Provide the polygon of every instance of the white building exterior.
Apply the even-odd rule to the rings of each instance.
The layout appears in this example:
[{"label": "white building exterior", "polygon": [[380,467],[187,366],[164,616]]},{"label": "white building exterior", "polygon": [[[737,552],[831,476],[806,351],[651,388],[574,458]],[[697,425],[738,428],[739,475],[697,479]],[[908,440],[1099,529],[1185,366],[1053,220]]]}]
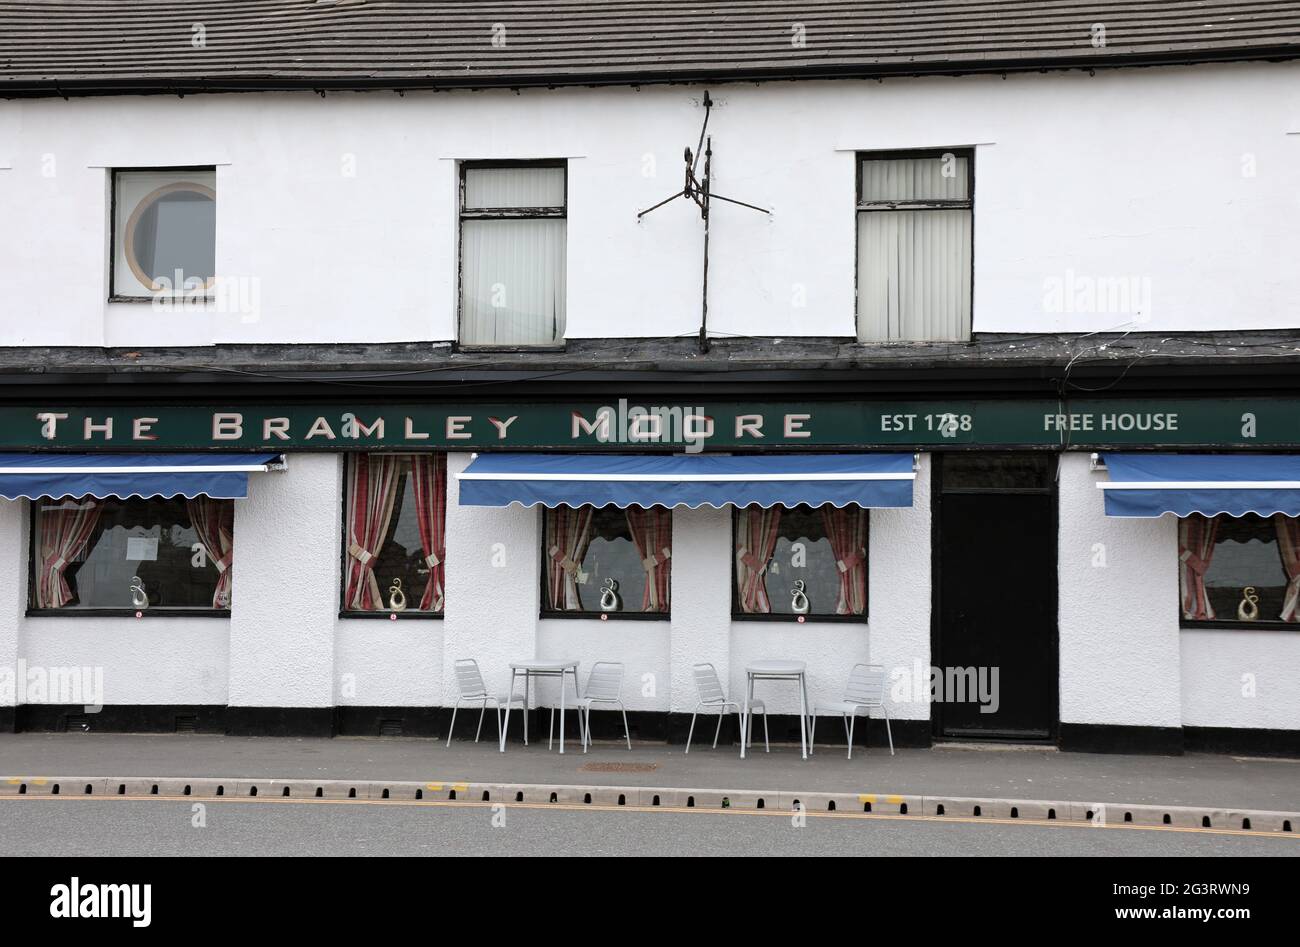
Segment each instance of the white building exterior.
[{"label": "white building exterior", "polygon": [[[700,331],[703,228],[696,210],[681,200],[639,220],[637,214],[682,186],[682,146],[695,146],[708,89],[715,191],[771,210],[770,215],[714,203],[710,219],[708,333],[720,346],[754,343],[768,359],[815,371],[800,342],[851,352],[856,331],[857,163],[868,152],[973,150],[973,340],[997,338],[1001,363],[911,345],[926,365],[904,386],[874,388],[873,358],[894,370],[910,344],[863,350],[841,394],[739,376],[721,401],[797,402],[831,398],[1015,397],[1026,388],[998,373],[1024,347],[1063,346],[1035,397],[1049,397],[1079,357],[1107,359],[1104,344],[1146,339],[1175,380],[1116,390],[1132,401],[1160,397],[1286,397],[1272,382],[1252,388],[1250,355],[1277,355],[1268,372],[1295,372],[1287,342],[1300,337],[1300,64],[1289,62],[1204,63],[1101,71],[567,88],[296,92],[12,98],[0,100],[0,337],[6,405],[165,404],[128,366],[174,353],[163,372],[202,374],[191,404],[275,403],[281,372],[273,358],[250,370],[257,345],[283,352],[356,351],[330,367],[364,376],[369,345],[429,353],[427,393],[396,385],[370,401],[528,401],[532,393],[483,394],[481,375],[499,361],[517,373],[526,353],[453,361],[458,340],[460,172],[465,161],[562,159],[567,170],[565,339],[602,351],[581,401],[657,403],[644,374],[619,376],[622,343],[642,372],[659,339],[691,339]],[[813,701],[838,699],[854,663],[886,667],[896,740],[929,743],[933,708],[908,685],[935,662],[934,456],[945,448],[899,445],[918,454],[911,507],[869,511],[868,613],[861,622],[743,622],[733,612],[732,510],[678,507],[672,514],[672,614],[660,621],[595,621],[544,615],[542,509],[461,505],[458,479],[473,451],[448,450],[444,615],[438,620],[379,621],[341,613],[345,450],[285,448],[287,469],[250,477],[248,499],[234,501],[235,569],[229,616],[36,614],[30,603],[32,500],[0,500],[0,667],[102,667],[105,710],[88,727],[166,729],[181,716],[225,732],[366,732],[390,719],[409,732],[444,734],[458,658],[475,657],[493,690],[505,687],[510,662],[538,654],[626,664],[625,701],[643,738],[678,738],[697,699],[691,666],[711,661],[732,694],[743,691],[747,663],[769,656],[806,660]],[[1050,738],[1081,749],[1294,748],[1300,732],[1300,633],[1291,628],[1181,623],[1178,518],[1108,518],[1090,456],[1098,441],[1051,450],[1056,546],[1055,708]],[[114,169],[215,167],[216,271],[241,300],[176,310],[110,299]],[[0,725],[64,727],[75,706],[0,691]],[[1230,334],[1212,376],[1161,346]],[[1099,390],[1147,367],[1140,349],[1106,364]],[[317,387],[321,414],[338,413],[356,392]],[[238,396],[215,385],[232,352],[240,354]],[[671,404],[691,385],[684,362],[661,387]],[[798,712],[792,689],[764,694],[773,715]],[[977,396],[951,378],[965,366],[984,380]],[[1282,455],[1300,447],[1300,430],[1273,440]],[[1006,575],[1008,612],[1022,593]],[[88,350],[105,350],[104,365],[90,370]]]}]

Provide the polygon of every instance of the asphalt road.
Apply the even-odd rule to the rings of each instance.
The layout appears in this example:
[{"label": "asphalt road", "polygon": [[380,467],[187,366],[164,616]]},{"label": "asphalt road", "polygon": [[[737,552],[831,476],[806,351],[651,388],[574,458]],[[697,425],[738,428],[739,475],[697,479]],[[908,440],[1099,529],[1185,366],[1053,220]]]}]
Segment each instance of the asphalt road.
[{"label": "asphalt road", "polygon": [[0,856],[211,855],[426,855],[435,856],[601,855],[680,856],[731,855],[781,856],[1004,855],[1075,856],[1300,856],[1300,836],[1229,834],[1203,831],[943,821],[894,816],[810,815],[800,827],[786,814],[613,810],[422,803],[335,802],[115,800],[70,798],[0,797]]}]

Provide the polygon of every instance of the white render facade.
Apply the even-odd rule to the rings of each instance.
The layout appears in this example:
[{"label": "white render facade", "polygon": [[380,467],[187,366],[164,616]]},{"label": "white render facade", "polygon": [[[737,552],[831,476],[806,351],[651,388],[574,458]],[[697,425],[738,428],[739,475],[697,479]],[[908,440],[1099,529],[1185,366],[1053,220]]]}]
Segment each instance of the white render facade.
[{"label": "white render facade", "polygon": [[[0,346],[20,350],[184,348],[196,359],[219,346],[426,343],[439,352],[457,343],[459,170],[462,161],[562,159],[567,167],[566,341],[689,337],[699,331],[702,233],[698,214],[679,203],[638,221],[637,213],[681,186],[681,146],[696,144],[704,85],[580,89],[137,96],[0,101]],[[714,339],[853,339],[855,335],[856,162],[863,152],[962,149],[974,150],[973,335],[1052,336],[1300,331],[1300,162],[1300,72],[1291,62],[1182,66],[1136,70],[710,86],[716,189],[773,211],[771,216],[716,206],[710,233],[709,330]],[[286,450],[287,470],[257,475],[235,508],[236,562],[229,618],[28,615],[30,500],[0,501],[1,666],[102,667],[106,706],[238,709],[447,708],[454,698],[454,660],[476,657],[492,689],[504,687],[509,662],[537,655],[625,662],[628,710],[689,715],[696,701],[691,665],[712,662],[732,693],[742,692],[747,662],[779,654],[807,660],[813,701],[837,698],[853,663],[881,664],[899,681],[933,664],[931,451],[919,450],[911,508],[870,510],[868,615],[862,623],[752,623],[733,618],[730,509],[674,509],[671,615],[662,621],[604,622],[541,616],[541,510],[461,506],[456,476],[470,461],[469,451],[448,452],[445,615],[439,620],[386,622],[340,614],[343,452]],[[1057,556],[1057,724],[1094,728],[1279,732],[1292,742],[1300,728],[1300,633],[1283,629],[1180,627],[1177,519],[1108,519],[1087,448],[1054,452]],[[113,168],[215,167],[217,273],[242,283],[246,305],[177,311],[108,299]],[[889,714],[928,735],[930,703],[893,691]],[[793,697],[776,688],[765,698],[774,714],[795,713]],[[603,397],[625,395],[612,380]]]}]

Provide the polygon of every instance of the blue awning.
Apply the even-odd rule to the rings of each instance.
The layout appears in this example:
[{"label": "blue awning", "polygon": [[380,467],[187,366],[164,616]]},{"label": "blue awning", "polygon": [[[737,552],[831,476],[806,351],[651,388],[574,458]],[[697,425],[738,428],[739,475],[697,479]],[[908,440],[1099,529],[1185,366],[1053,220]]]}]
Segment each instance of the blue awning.
[{"label": "blue awning", "polygon": [[0,453],[0,497],[8,500],[92,496],[98,498],[165,497],[206,495],[215,498],[245,498],[248,473],[267,470],[270,464],[281,459],[279,454],[226,454],[204,453],[168,454],[139,454],[107,453],[85,454]]},{"label": "blue awning", "polygon": [[1097,484],[1104,492],[1107,516],[1156,517],[1168,512],[1182,517],[1196,512],[1211,516],[1222,513],[1235,516],[1255,513],[1266,516],[1278,513],[1300,517],[1300,455],[1104,454],[1104,460],[1111,480]]},{"label": "blue awning", "polygon": [[584,505],[721,507],[727,505],[860,505],[866,507],[910,507],[912,502],[913,459],[911,454],[788,455],[727,456],[707,455],[501,454],[479,454],[460,476],[460,504],[483,506]]}]

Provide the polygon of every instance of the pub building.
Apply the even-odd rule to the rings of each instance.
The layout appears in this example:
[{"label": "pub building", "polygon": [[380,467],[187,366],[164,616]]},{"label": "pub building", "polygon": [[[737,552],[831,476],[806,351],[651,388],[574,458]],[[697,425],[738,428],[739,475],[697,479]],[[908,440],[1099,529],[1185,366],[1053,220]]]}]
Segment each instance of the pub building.
[{"label": "pub building", "polygon": [[[1103,33],[1048,2],[1025,12],[1033,31],[943,0],[906,25],[814,0],[719,21],[704,45],[656,46],[657,30],[689,34],[687,11],[599,7],[614,35],[587,30],[581,5],[467,28],[418,3],[391,17],[372,5],[291,4],[296,40],[222,2],[149,8],[150,31],[126,30],[145,6],[126,1],[107,14],[52,2],[45,14],[70,27],[57,56],[31,38],[44,27],[27,17],[0,17],[0,580],[0,729],[448,737],[459,659],[474,658],[492,692],[506,689],[510,663],[538,657],[620,662],[632,739],[682,744],[697,696],[693,667],[711,663],[731,696],[743,694],[748,664],[767,657],[805,661],[812,702],[838,700],[856,664],[881,665],[894,744],[1005,740],[1087,751],[1300,754],[1300,280],[1290,99],[1300,45],[1276,38],[1258,13],[1219,28],[1190,0],[1137,18],[1117,3]],[[794,689],[761,687],[776,740],[799,742]],[[622,719],[595,712],[596,737],[622,738]],[[992,50],[971,56],[961,25],[978,26]],[[882,748],[885,721],[872,718],[857,739]],[[533,692],[539,712],[558,702],[553,681]]]}]

